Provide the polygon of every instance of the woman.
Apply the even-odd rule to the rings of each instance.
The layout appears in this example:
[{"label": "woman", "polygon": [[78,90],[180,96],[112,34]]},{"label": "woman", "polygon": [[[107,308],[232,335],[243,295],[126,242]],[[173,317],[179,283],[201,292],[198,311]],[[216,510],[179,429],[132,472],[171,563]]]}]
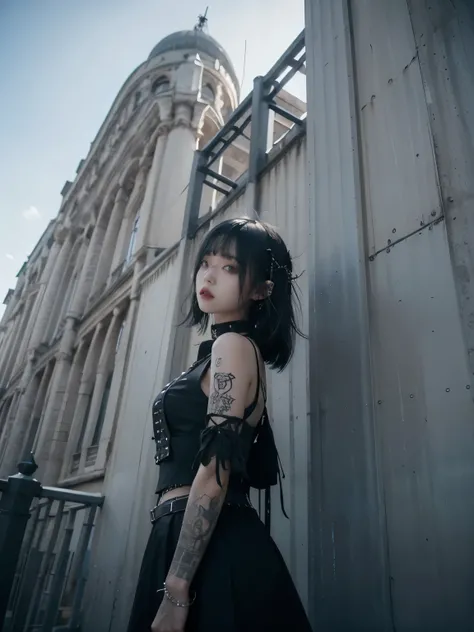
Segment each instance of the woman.
[{"label": "woman", "polygon": [[195,264],[192,303],[186,322],[205,331],[212,314],[212,343],[202,343],[197,361],[184,373],[164,388],[153,404],[153,423],[157,449],[155,461],[160,465],[157,506],[151,511],[153,526],[143,560],[128,630],[134,632],[262,632],[280,630],[299,632],[310,631],[310,625],[281,554],[248,499],[249,487],[263,488],[275,483],[279,474],[278,457],[266,413],[265,363],[281,371],[292,357],[295,333],[301,334],[295,323],[293,304],[294,294],[291,257],[281,237],[268,225],[250,219],[236,219],[220,223],[207,234],[200,248]]}]

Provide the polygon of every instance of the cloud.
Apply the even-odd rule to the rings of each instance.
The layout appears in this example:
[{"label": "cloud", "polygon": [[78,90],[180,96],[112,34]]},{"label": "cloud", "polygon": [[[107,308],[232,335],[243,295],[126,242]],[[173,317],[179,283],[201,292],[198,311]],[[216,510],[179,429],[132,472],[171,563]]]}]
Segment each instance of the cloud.
[{"label": "cloud", "polygon": [[14,256],[8,253],[5,254],[5,255],[7,259],[14,260]]},{"label": "cloud", "polygon": [[38,210],[35,206],[31,206],[22,212],[23,217],[28,221],[33,221],[38,219],[42,216]]}]

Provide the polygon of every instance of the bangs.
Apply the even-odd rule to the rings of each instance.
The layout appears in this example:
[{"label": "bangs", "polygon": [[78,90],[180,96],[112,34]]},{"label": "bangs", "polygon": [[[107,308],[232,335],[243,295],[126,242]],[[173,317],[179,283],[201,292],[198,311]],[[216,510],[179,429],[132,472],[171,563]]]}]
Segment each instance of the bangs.
[{"label": "bangs", "polygon": [[242,288],[246,274],[250,273],[250,280],[252,284],[265,276],[268,261],[266,255],[267,232],[256,222],[249,219],[236,219],[223,222],[214,227],[206,236],[199,250],[194,273],[196,277],[201,261],[205,256],[214,255],[235,259],[239,265],[239,274]]},{"label": "bangs", "polygon": [[240,263],[238,255],[238,240],[235,234],[233,235],[229,233],[225,234],[221,234],[209,235],[205,243],[201,246],[200,258],[210,255],[219,256],[236,259]]}]

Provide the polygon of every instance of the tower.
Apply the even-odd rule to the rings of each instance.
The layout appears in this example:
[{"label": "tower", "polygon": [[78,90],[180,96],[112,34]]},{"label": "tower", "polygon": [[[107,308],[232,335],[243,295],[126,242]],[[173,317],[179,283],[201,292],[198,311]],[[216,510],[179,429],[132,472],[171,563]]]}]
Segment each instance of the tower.
[{"label": "tower", "polygon": [[[80,161],[74,181],[65,183],[61,208],[21,273],[17,287],[10,295],[0,341],[0,391],[5,396],[0,417],[0,453],[9,455],[2,465],[7,475],[22,454],[34,448],[43,482],[67,481],[101,462],[100,433],[114,366],[115,351],[126,321],[131,319],[140,272],[155,260],[156,255],[177,243],[181,237],[188,186],[195,148],[201,147],[218,131],[239,102],[238,82],[231,61],[219,43],[202,30],[202,24],[193,30],[175,32],[161,40],[143,63],[134,70],[122,86],[85,159]],[[208,209],[215,201],[212,190],[202,204]]]},{"label": "tower", "polygon": [[186,189],[191,171],[194,150],[204,145],[220,128],[238,103],[238,81],[231,62],[224,50],[215,40],[200,29],[196,28],[189,31],[180,31],[167,36],[154,47],[143,67],[136,71],[137,76],[131,89],[136,107],[144,110],[141,120],[145,121],[151,118],[157,137],[145,197],[140,214],[136,248],[169,247],[180,238],[186,198]]}]

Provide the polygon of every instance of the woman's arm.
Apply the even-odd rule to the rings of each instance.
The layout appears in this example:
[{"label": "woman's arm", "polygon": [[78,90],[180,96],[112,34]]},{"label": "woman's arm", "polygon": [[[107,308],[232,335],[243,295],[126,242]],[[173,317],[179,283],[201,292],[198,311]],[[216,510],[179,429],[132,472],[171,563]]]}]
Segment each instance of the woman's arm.
[{"label": "woman's arm", "polygon": [[[229,463],[217,472],[216,458],[214,456],[206,466],[201,464],[192,485],[175,554],[166,581],[167,588],[179,599],[186,600],[189,594],[189,587],[210,540],[220,514],[225,499],[230,473]],[[213,345],[210,372],[210,389],[208,411],[213,416],[209,426],[225,422],[225,418],[219,415],[238,417],[242,420],[251,382],[256,370],[253,350],[249,341],[240,335],[230,332],[219,337]]]}]

